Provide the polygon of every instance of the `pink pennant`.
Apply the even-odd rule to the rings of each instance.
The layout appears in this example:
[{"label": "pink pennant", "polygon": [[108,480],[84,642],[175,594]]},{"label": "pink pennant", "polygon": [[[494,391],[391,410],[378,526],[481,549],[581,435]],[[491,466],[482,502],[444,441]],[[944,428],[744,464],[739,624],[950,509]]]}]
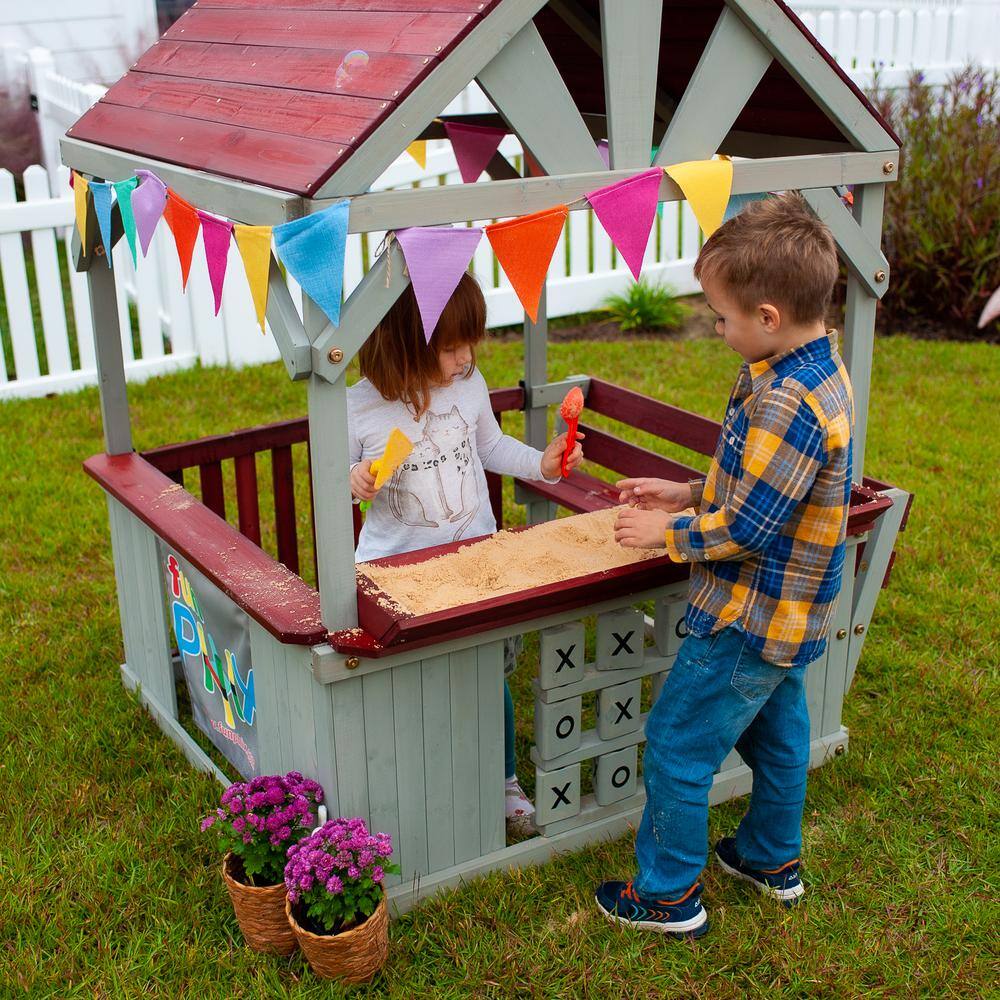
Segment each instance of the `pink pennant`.
[{"label": "pink pennant", "polygon": [[202,224],[202,232],[207,266],[211,285],[214,293],[215,315],[220,311],[233,224],[229,220],[218,217],[202,210],[196,210]]},{"label": "pink pennant", "polygon": [[586,196],[605,230],[635,278],[639,279],[643,259],[657,208],[659,187],[663,177],[662,168],[653,168],[625,180],[589,193]]},{"label": "pink pennant", "polygon": [[403,251],[424,329],[425,338],[429,343],[442,312],[466,270],[482,236],[482,229],[441,227],[437,228],[408,228],[395,233]]},{"label": "pink pennant", "polygon": [[504,130],[491,127],[445,122],[444,126],[452,145],[462,178],[465,183],[475,183],[493,157],[506,134]]}]

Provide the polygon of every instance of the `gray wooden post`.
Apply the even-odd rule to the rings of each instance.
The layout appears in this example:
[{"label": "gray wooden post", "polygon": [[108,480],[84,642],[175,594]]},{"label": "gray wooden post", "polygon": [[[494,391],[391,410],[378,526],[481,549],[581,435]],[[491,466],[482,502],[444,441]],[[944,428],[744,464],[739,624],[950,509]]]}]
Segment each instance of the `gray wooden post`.
[{"label": "gray wooden post", "polygon": [[133,451],[129,415],[121,336],[113,270],[107,267],[103,259],[97,259],[95,254],[90,254],[89,261],[97,266],[88,267],[87,276],[100,396],[105,447],[108,454],[122,454]]},{"label": "gray wooden post", "polygon": [[[524,387],[526,404],[525,409],[525,442],[535,448],[544,450],[548,437],[547,410],[546,405],[532,405],[532,387],[547,384],[547,293],[543,286],[538,306],[538,322],[532,322],[529,316],[525,315],[524,326]],[[552,519],[555,515],[555,505],[527,492],[518,490],[518,502],[526,503],[527,524],[532,525]]]}]

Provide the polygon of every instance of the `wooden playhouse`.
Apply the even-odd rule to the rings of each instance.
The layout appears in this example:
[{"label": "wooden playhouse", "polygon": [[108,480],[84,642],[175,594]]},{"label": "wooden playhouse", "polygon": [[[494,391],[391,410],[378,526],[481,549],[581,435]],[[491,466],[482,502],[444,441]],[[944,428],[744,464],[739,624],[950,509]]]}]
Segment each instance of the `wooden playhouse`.
[{"label": "wooden playhouse", "polygon": [[[682,636],[687,568],[657,558],[431,614],[387,616],[357,582],[353,558],[356,528],[348,482],[345,376],[349,363],[408,282],[398,242],[391,242],[345,304],[337,327],[307,297],[301,321],[273,258],[267,316],[290,379],[308,381],[309,417],[135,453],[132,444],[114,282],[96,224],[77,258],[91,291],[106,450],[84,464],[107,494],[125,652],[122,677],[194,763],[225,778],[178,719],[177,681],[185,669],[200,672],[193,720],[244,774],[298,769],[322,782],[331,814],[360,815],[392,835],[403,871],[389,892],[398,912],[434,890],[491,869],[536,861],[637,824],[644,802],[636,755],[643,738],[642,678],[666,676]],[[885,185],[898,174],[898,139],[782,2],[763,0],[199,0],[63,138],[63,161],[86,177],[118,181],[146,167],[190,203],[246,225],[276,225],[350,198],[349,231],[372,232],[523,215],[610,183],[654,166],[731,154],[734,194],[799,188],[834,233],[848,276],[844,350],[856,397],[855,478],[843,588],[826,655],[807,674],[814,767],[847,748],[841,710],[908,505],[908,494],[863,475],[876,301],[887,287],[888,267],[879,247]],[[595,377],[547,380],[544,298],[538,320],[524,322],[524,382],[491,394],[496,416],[523,410],[527,442],[544,445],[548,410],[575,383],[585,391],[587,409],[707,456],[715,450],[719,424]],[[540,168],[523,177],[498,153],[480,183],[369,194],[369,185],[414,139],[443,137],[442,109],[472,80],[480,82],[499,114],[472,118],[514,132]],[[508,847],[503,833],[502,640],[539,631],[542,652],[534,699],[539,836]],[[518,482],[515,489],[532,525],[553,518],[557,506],[576,512],[598,511],[617,501],[605,480],[576,471],[558,485]],[[687,477],[693,470],[595,428],[585,428],[587,460],[615,473]],[[748,792],[751,775],[734,751],[715,778],[714,801]],[[311,510],[296,510],[294,453],[308,448]],[[345,85],[334,73],[349,49],[367,53],[366,66]],[[300,556],[315,540],[318,593],[299,576]],[[583,620],[596,615],[596,656],[587,663]],[[581,706],[593,698],[600,712],[596,728],[581,732]],[[681,190],[664,175],[659,198],[677,202]],[[591,792],[581,788],[581,763],[595,761]],[[261,548],[262,520],[273,524],[273,552]],[[235,482],[236,510],[226,508],[225,476]],[[835,187],[853,185],[853,208],[846,207]],[[608,139],[610,168],[597,153],[599,139]],[[491,484],[498,516],[500,482]]]}]

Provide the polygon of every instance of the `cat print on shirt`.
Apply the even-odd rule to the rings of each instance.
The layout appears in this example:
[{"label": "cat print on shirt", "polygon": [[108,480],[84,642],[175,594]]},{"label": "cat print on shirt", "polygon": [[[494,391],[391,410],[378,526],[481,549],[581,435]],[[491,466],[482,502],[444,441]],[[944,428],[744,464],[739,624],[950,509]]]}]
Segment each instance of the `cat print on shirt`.
[{"label": "cat print on shirt", "polygon": [[457,527],[452,540],[458,540],[477,514],[479,505],[474,479],[473,447],[469,427],[456,405],[449,412],[444,414],[427,412],[423,433],[408,457],[399,467],[388,484],[388,508],[396,519],[409,526],[435,528],[444,523],[451,523]]}]

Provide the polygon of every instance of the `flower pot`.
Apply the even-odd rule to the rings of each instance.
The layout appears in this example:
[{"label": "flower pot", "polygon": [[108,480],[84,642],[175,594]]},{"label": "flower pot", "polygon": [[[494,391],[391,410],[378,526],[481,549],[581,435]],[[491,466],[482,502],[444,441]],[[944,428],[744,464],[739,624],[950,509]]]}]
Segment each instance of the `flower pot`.
[{"label": "flower pot", "polygon": [[371,979],[385,964],[388,951],[388,916],[386,899],[384,893],[374,913],[362,923],[337,934],[315,934],[302,927],[295,918],[291,902],[286,900],[287,922],[293,929],[299,945],[314,972],[324,978],[335,978],[348,983],[363,983]]},{"label": "flower pot", "polygon": [[256,951],[281,955],[290,955],[297,947],[296,937],[287,919],[285,907],[287,892],[283,882],[271,886],[255,887],[238,880],[235,875],[239,868],[235,866],[236,858],[230,851],[223,860],[222,871],[224,881],[232,901],[239,926],[249,947]]}]

